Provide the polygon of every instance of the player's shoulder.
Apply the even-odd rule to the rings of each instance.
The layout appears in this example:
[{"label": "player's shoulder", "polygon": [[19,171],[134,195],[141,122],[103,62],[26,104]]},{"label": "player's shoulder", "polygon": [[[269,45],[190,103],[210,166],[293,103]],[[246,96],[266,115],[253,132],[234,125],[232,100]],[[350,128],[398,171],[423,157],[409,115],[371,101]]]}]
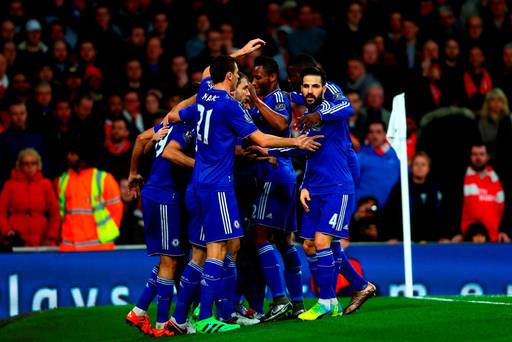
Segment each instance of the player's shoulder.
[{"label": "player's shoulder", "polygon": [[329,100],[334,102],[339,101],[345,98],[345,95],[342,90],[340,86],[339,86],[335,83],[331,81],[327,81],[326,84],[326,95],[325,95],[328,99]]}]

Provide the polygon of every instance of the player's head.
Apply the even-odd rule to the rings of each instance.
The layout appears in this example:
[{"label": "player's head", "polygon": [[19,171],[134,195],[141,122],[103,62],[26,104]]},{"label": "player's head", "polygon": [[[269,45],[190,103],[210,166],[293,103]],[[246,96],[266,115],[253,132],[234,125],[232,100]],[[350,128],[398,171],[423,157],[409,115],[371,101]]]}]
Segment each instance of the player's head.
[{"label": "player's head", "polygon": [[300,54],[293,57],[290,61],[287,68],[288,74],[288,80],[291,86],[293,91],[300,91],[302,79],[301,79],[300,75],[303,70],[308,67],[313,67],[318,65],[316,60],[312,56],[305,54]]},{"label": "player's head", "polygon": [[306,68],[302,71],[300,75],[302,82],[301,90],[307,106],[313,108],[319,105],[323,100],[323,95],[325,91],[326,77],[325,72],[321,69],[315,66]]},{"label": "player's head", "polygon": [[224,55],[215,58],[210,66],[210,72],[213,83],[217,84],[225,82],[225,85],[229,87],[230,91],[234,90],[238,82],[238,67],[234,58]]},{"label": "player's head", "polygon": [[256,92],[258,96],[265,96],[277,89],[278,85],[278,73],[279,71],[277,62],[272,58],[265,56],[258,56],[254,62],[254,67],[252,71],[252,83],[255,88]]},{"label": "player's head", "polygon": [[243,105],[246,105],[249,101],[249,92],[248,88],[250,83],[248,78],[247,75],[246,75],[241,72],[239,72],[239,80],[235,90],[233,92],[232,96]]}]

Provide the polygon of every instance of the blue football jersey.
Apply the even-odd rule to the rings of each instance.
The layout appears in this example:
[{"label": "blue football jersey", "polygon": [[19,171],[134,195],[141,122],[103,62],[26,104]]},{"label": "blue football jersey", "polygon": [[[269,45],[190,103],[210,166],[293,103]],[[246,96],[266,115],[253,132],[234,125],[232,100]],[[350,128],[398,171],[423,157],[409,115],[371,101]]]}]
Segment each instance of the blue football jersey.
[{"label": "blue football jersey", "polygon": [[[287,183],[296,183],[296,175],[290,157],[278,157],[278,163],[277,167],[265,161],[259,163],[259,178],[264,182]],[[268,107],[284,117],[291,123],[291,105],[289,99],[281,89],[277,89],[266,96],[263,101]],[[255,124],[261,131],[265,133],[283,137],[290,137],[290,131],[289,126],[286,130],[282,131],[277,130],[270,125],[255,106],[250,112]]]},{"label": "blue football jersey", "polygon": [[[178,189],[183,186],[182,181],[182,176],[183,168],[177,166],[168,160],[163,158],[162,154],[168,144],[173,140],[179,143],[183,150],[187,150],[194,141],[194,127],[184,123],[177,123],[170,126],[168,134],[155,145],[154,154],[154,158],[148,179],[145,183],[142,191],[142,195],[157,202],[169,204],[174,203],[178,200]],[[155,133],[162,127],[162,123],[153,127]]]},{"label": "blue football jersey", "polygon": [[245,138],[257,130],[249,113],[224,90],[212,88],[198,93],[196,101],[197,111],[180,111],[180,119],[187,122],[196,122],[196,160],[193,175],[193,182],[201,187],[217,190],[232,189],[234,182],[234,160],[235,148],[238,138]]}]

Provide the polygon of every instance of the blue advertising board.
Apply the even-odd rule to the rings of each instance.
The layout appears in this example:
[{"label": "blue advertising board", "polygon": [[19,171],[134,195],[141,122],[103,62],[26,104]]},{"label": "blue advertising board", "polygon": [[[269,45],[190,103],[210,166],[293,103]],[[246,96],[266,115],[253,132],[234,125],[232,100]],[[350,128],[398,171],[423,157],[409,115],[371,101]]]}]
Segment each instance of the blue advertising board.
[{"label": "blue advertising board", "polygon": [[[57,307],[87,307],[99,305],[123,305],[135,302],[139,296],[152,267],[159,259],[147,257],[143,249],[100,252],[69,253],[49,252],[0,254],[0,318]],[[413,254],[414,290],[416,295],[452,295],[505,294],[512,295],[512,263],[510,259],[512,252],[512,244],[494,244],[478,245],[470,244],[434,245],[413,245]],[[365,277],[377,285],[379,295],[390,296],[399,296],[404,294],[404,274],[402,245],[351,245],[347,250],[347,254],[361,264]],[[305,296],[312,296],[306,259],[301,251],[303,267],[304,290]]]}]

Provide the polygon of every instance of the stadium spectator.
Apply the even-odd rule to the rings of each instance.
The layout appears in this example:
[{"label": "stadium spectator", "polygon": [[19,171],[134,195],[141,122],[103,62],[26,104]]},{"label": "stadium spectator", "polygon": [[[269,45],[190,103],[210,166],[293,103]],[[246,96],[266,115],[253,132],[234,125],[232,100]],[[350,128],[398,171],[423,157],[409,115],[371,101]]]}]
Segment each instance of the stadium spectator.
[{"label": "stadium spectator", "polygon": [[132,148],[132,144],[129,138],[130,134],[128,127],[128,123],[123,117],[112,119],[110,135],[105,140],[102,152],[101,151],[100,162],[101,168],[113,175],[118,182],[123,178],[128,178]]},{"label": "stadium spectator", "polygon": [[40,82],[35,88],[34,100],[29,106],[30,117],[29,118],[28,123],[31,128],[35,130],[41,131],[48,126],[48,123],[52,114],[52,88],[50,84],[46,82]]},{"label": "stadium spectator", "polygon": [[0,27],[0,45],[4,46],[3,45],[8,42],[14,42],[14,41],[16,34],[16,29],[15,25],[13,21],[9,19],[4,19]]},{"label": "stadium spectator", "polygon": [[209,17],[203,13],[197,16],[196,21],[196,35],[192,38],[187,41],[185,46],[186,56],[189,61],[193,60],[198,57],[201,53],[206,47],[207,34],[211,26]]},{"label": "stadium spectator", "polygon": [[38,69],[48,61],[48,47],[42,40],[42,27],[38,20],[32,19],[25,24],[26,39],[18,45],[18,51],[19,51],[17,59],[20,67],[31,77],[33,76]]},{"label": "stadium spectator", "polygon": [[362,109],[362,101],[359,95],[356,91],[350,91],[345,94],[349,100],[352,105],[353,111],[353,115],[348,119],[350,134],[351,132],[352,141],[355,151],[359,151],[361,147],[364,143],[366,126],[366,121],[361,111]]},{"label": "stadium spectator", "polygon": [[140,61],[136,59],[131,59],[127,61],[125,68],[125,74],[126,80],[124,83],[125,85],[123,90],[126,92],[131,91],[137,92],[139,96],[146,93],[147,89],[147,85],[143,79],[143,70],[142,65]]},{"label": "stadium spectator", "polygon": [[37,151],[31,148],[26,148],[19,153],[16,163],[16,167],[12,170],[10,178],[5,184],[0,195],[0,226],[1,238],[13,241],[15,240],[23,246],[57,246],[59,239],[59,233],[60,221],[58,201],[51,182],[42,175],[42,162],[41,157]]},{"label": "stadium spectator", "polygon": [[[436,242],[443,238],[447,238],[447,231],[443,228],[442,205],[442,195],[438,186],[429,178],[431,159],[425,152],[416,152],[411,164],[411,174],[409,178],[409,196],[411,231],[411,239],[415,242]],[[402,207],[401,186],[398,182],[390,194],[389,200],[384,210],[385,229],[384,234],[387,240],[403,240],[402,231]]]},{"label": "stadium spectator", "polygon": [[7,60],[2,53],[1,55],[0,53],[0,102],[4,97],[4,95],[6,90],[9,86],[9,79],[6,72],[7,72]]},{"label": "stadium spectator", "polygon": [[148,88],[161,88],[162,86],[164,69],[162,65],[162,57],[164,52],[160,38],[156,37],[152,37],[147,40],[145,58],[143,62],[144,66],[144,73],[146,80]]},{"label": "stadium spectator", "polygon": [[319,27],[314,26],[313,9],[309,4],[301,4],[298,10],[298,26],[288,35],[288,49],[291,55],[294,56],[301,54],[307,54],[312,56],[318,58],[321,50],[323,47],[326,35],[325,30]]},{"label": "stadium spectator", "polygon": [[490,158],[486,146],[481,144],[472,145],[470,164],[467,169],[464,181],[464,195],[462,211],[461,228],[461,233],[453,237],[452,241],[457,242],[462,241],[470,225],[474,223],[480,223],[484,225],[489,235],[491,242],[509,242],[510,239],[506,233],[499,230],[504,210],[504,202],[505,198],[502,186],[497,174],[494,170],[488,163]]},{"label": "stadium spectator", "polygon": [[156,119],[164,116],[167,112],[161,108],[161,104],[162,96],[161,92],[157,90],[149,90],[145,97],[144,104],[143,116],[145,120],[145,127],[151,127]]},{"label": "stadium spectator", "polygon": [[207,32],[206,37],[206,46],[198,56],[192,60],[192,65],[195,70],[201,70],[205,68],[210,65],[213,59],[225,53],[223,43],[223,38],[221,32],[215,29],[212,29]]},{"label": "stadium spectator", "polygon": [[177,55],[172,58],[171,62],[170,73],[168,83],[169,93],[174,94],[178,94],[182,93],[185,88],[189,85],[191,81],[190,76],[188,72],[189,66],[187,59],[182,55]]},{"label": "stadium spectator", "polygon": [[347,80],[345,83],[344,89],[347,91],[353,90],[358,92],[362,99],[366,98],[369,88],[373,85],[379,83],[372,75],[367,73],[365,67],[363,63],[360,59],[356,58],[350,58],[347,63]]},{"label": "stadium spectator", "polygon": [[368,144],[364,146],[358,154],[361,172],[360,181],[356,189],[357,201],[364,197],[371,196],[376,198],[379,206],[383,207],[387,202],[389,194],[399,179],[399,161],[395,152],[386,140],[386,125],[382,121],[370,123],[368,127],[367,138]]},{"label": "stadium spectator", "polygon": [[57,192],[61,209],[62,225],[60,251],[77,251],[110,250],[114,248],[114,241],[118,236],[123,210],[123,206],[121,202],[119,185],[109,173],[88,166],[83,159],[82,146],[75,144],[68,147],[67,160],[69,169],[58,178]]},{"label": "stadium spectator", "polygon": [[350,221],[350,241],[382,241],[382,232],[379,231],[379,223],[381,220],[381,213],[379,210],[378,204],[376,199],[372,197],[364,197],[359,199],[356,209]]},{"label": "stadium spectator", "polygon": [[478,126],[483,143],[487,146],[489,153],[493,156],[494,154],[499,122],[503,118],[510,113],[508,101],[502,90],[498,88],[495,88],[487,93],[482,107],[479,114]]},{"label": "stadium spectator", "polygon": [[11,71],[11,73],[14,69],[17,56],[17,51],[16,46],[14,42],[5,42],[3,46],[2,53],[6,59],[7,61],[7,66]]},{"label": "stadium spectator", "polygon": [[497,72],[495,76],[496,82],[496,86],[502,89],[505,93],[508,99],[509,104],[512,103],[512,42],[507,44],[503,47],[502,56],[502,68]]},{"label": "stadium spectator", "polygon": [[441,59],[441,89],[444,99],[444,103],[447,105],[456,105],[461,106],[464,102],[464,79],[463,81],[464,68],[461,59],[461,55],[459,42],[455,39],[449,38],[445,41],[444,48],[444,52]]},{"label": "stadium spectator", "polygon": [[489,236],[489,234],[486,228],[483,224],[478,223],[474,223],[469,226],[465,234],[464,235],[464,241],[466,242],[481,243],[485,243],[490,241]]},{"label": "stadium spectator", "polygon": [[139,60],[139,61],[143,59],[145,53],[146,33],[145,29],[143,25],[138,24],[131,27],[130,32],[126,45],[126,54],[128,59],[135,59]]},{"label": "stadium spectator", "polygon": [[383,121],[387,127],[391,114],[391,113],[383,107],[384,105],[384,88],[378,83],[371,85],[368,89],[367,95],[365,99],[364,105],[361,109],[361,113],[364,118],[365,122]]},{"label": "stadium spectator", "polygon": [[469,67],[464,74],[464,80],[465,94],[468,100],[467,107],[475,111],[481,108],[486,94],[492,89],[493,85],[491,77],[488,71],[484,66],[485,61],[485,57],[481,48],[476,46],[469,50]]},{"label": "stadium spectator", "polygon": [[55,79],[62,81],[64,80],[64,74],[68,66],[69,58],[69,54],[68,47],[63,40],[56,40],[53,44],[51,51],[51,62],[50,64],[55,74]]},{"label": "stadium spectator", "polygon": [[0,135],[0,165],[3,165],[0,169],[0,184],[4,182],[8,176],[10,171],[14,166],[20,152],[26,148],[30,147],[35,149],[43,158],[43,162],[46,162],[45,145],[42,136],[38,133],[31,130],[27,127],[27,122],[28,114],[26,106],[23,102],[13,102],[9,107],[9,113],[11,121],[11,125],[5,132]]},{"label": "stadium spectator", "polygon": [[139,134],[145,130],[143,117],[141,111],[139,94],[134,91],[129,91],[124,95],[123,104],[123,116],[128,122],[130,126],[130,130],[132,133]]}]

